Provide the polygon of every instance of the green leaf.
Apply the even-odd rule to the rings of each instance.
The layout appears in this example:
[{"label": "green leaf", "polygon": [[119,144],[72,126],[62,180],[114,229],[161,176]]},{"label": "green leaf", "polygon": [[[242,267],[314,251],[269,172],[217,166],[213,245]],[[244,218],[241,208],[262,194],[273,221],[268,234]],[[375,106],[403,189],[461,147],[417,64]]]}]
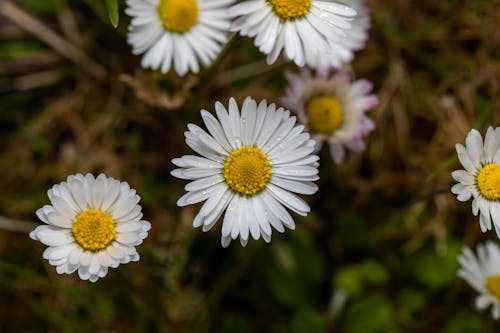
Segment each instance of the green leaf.
[{"label": "green leaf", "polygon": [[372,240],[371,235],[365,225],[358,216],[354,215],[346,215],[341,218],[340,222],[336,226],[337,230],[337,234],[341,240],[343,245],[347,248],[351,249],[365,249],[371,245]]},{"label": "green leaf", "polygon": [[22,6],[30,11],[34,12],[38,14],[51,15],[55,15],[57,11],[57,7],[55,6],[54,1],[50,1],[28,0],[21,0],[20,3]]},{"label": "green leaf", "polygon": [[310,308],[306,307],[299,309],[293,318],[291,323],[292,333],[316,333],[324,332],[324,325],[322,317],[316,312]]},{"label": "green leaf", "polygon": [[421,309],[426,303],[426,296],[420,290],[408,289],[403,289],[399,292],[398,299],[399,304],[401,310],[407,311],[409,313],[413,313]]},{"label": "green leaf", "polygon": [[482,321],[481,321],[480,317],[475,314],[465,313],[467,312],[462,312],[450,321],[448,323],[443,330],[443,333],[469,333],[480,332],[483,325]]},{"label": "green leaf", "polygon": [[306,234],[294,234],[289,242],[285,243],[276,243],[277,250],[275,252],[275,263],[269,271],[269,281],[272,292],[279,301],[290,306],[295,307],[305,304],[312,304],[316,299],[316,294],[318,291],[318,287],[322,285],[325,275],[324,269],[325,265],[321,254],[317,249],[312,239]]},{"label": "green leaf", "polygon": [[118,0],[105,0],[105,2],[111,24],[116,28],[118,25],[119,19],[118,4]]},{"label": "green leaf", "polygon": [[359,295],[362,290],[362,278],[359,271],[356,267],[352,266],[348,266],[338,271],[334,278],[334,287],[346,290],[350,295]]},{"label": "green leaf", "polygon": [[363,278],[366,282],[371,283],[377,285],[383,284],[387,282],[389,278],[389,274],[385,268],[381,264],[374,260],[367,260],[362,262],[359,267],[361,274]]},{"label": "green leaf", "polygon": [[386,332],[390,331],[394,322],[394,312],[391,304],[381,297],[373,296],[372,297],[364,298],[348,307],[345,317],[344,327],[347,331],[355,333],[367,333]]},{"label": "green leaf", "polygon": [[406,266],[407,270],[415,277],[415,279],[433,289],[443,288],[450,285],[456,278],[456,273],[459,267],[459,265],[456,259],[461,249],[461,245],[457,242],[449,242],[447,253],[443,256],[436,254],[434,250],[419,254],[413,257],[408,259]]},{"label": "green leaf", "polygon": [[340,288],[346,290],[351,296],[357,296],[361,294],[365,285],[384,285],[389,279],[389,274],[385,268],[381,264],[374,260],[369,259],[362,262],[362,263],[346,266],[340,269],[334,277],[333,283],[335,288]]}]

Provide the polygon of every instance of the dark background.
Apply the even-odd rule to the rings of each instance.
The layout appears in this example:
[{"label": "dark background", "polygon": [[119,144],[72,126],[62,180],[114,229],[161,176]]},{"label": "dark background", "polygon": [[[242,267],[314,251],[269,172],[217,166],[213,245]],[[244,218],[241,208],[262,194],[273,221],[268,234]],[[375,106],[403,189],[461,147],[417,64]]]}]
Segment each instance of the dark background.
[{"label": "dark background", "polygon": [[[487,126],[500,124],[500,1],[451,1],[369,0],[373,22],[367,47],[357,54],[352,66],[357,77],[372,80],[381,104],[368,113],[378,127],[366,138],[367,150],[362,154],[350,154],[343,164],[334,166],[326,149],[321,152],[319,193],[306,198],[313,209],[307,218],[295,216],[297,230],[274,234],[271,244],[251,240],[245,249],[234,241],[227,250],[220,247],[220,223],[206,234],[190,226],[199,206],[179,208],[174,203],[182,195],[185,182],[169,176],[172,158],[190,153],[182,135],[188,121],[201,124],[199,109],[213,110],[215,101],[226,103],[232,95],[241,103],[247,95],[277,103],[285,88],[284,69],[298,70],[281,60],[269,67],[250,39],[236,36],[214,66],[197,76],[178,77],[140,69],[139,56],[133,56],[125,38],[128,19],[123,13],[125,2],[120,2],[120,23],[116,30],[110,25],[102,1],[32,0],[17,1],[14,8],[5,0],[0,3],[0,330],[4,332],[313,332],[373,333],[378,332],[420,332],[469,333],[496,331],[489,312],[478,313],[474,309],[475,292],[455,275],[459,265],[455,259],[462,246],[497,239],[493,232],[481,234],[477,217],[472,216],[470,203],[459,203],[450,192],[452,170],[461,168],[455,157],[454,144],[464,142],[466,133],[474,126],[484,134]],[[146,219],[152,222],[150,235],[138,249],[142,260],[111,270],[105,278],[94,284],[79,280],[77,275],[61,276],[41,256],[44,246],[26,236],[39,222],[34,211],[48,202],[46,190],[77,172],[103,173],[126,182],[138,190]]]}]

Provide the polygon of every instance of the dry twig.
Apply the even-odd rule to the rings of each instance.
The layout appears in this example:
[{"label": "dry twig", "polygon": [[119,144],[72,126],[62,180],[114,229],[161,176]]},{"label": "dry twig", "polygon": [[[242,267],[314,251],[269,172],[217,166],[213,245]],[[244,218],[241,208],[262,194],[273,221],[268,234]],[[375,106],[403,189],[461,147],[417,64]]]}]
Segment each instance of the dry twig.
[{"label": "dry twig", "polygon": [[14,232],[24,233],[28,233],[32,231],[36,226],[36,224],[35,223],[18,220],[12,219],[6,217],[0,216],[0,229],[2,230]]},{"label": "dry twig", "polygon": [[84,52],[49,28],[42,22],[9,1],[2,1],[0,4],[0,14],[4,16],[37,38],[51,47],[65,57],[78,64],[94,78],[101,78],[105,76],[106,71],[104,67],[92,61]]}]

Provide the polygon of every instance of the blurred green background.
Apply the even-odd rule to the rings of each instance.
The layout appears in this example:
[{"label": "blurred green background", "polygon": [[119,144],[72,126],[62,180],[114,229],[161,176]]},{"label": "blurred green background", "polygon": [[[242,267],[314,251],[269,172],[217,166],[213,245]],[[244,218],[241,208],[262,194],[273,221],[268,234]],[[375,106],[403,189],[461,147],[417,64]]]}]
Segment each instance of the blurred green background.
[{"label": "blurred green background", "polygon": [[[284,69],[298,70],[281,60],[269,67],[250,39],[236,36],[217,63],[202,73],[181,78],[140,69],[140,57],[133,56],[126,42],[127,17],[123,13],[124,1],[120,3],[120,21],[116,30],[109,22],[104,2],[93,0],[25,0],[0,2],[0,270],[0,332],[278,332],[307,333],[324,332],[366,333],[387,332],[432,332],[453,333],[498,332],[488,312],[479,313],[474,310],[474,291],[456,276],[458,254],[463,244],[472,245],[497,237],[492,233],[482,234],[469,203],[459,203],[449,191],[452,183],[450,171],[461,167],[454,157],[454,143],[463,142],[472,126],[482,130],[500,123],[500,0],[452,1],[369,0],[372,16],[371,38],[352,64],[356,76],[372,80],[381,103],[369,113],[378,126],[368,138],[365,154],[350,154],[342,165],[333,165],[327,151],[321,151],[319,192],[307,199],[313,211],[306,219],[295,215],[297,230],[274,234],[271,244],[251,240],[245,249],[234,241],[227,250],[220,247],[220,223],[206,234],[190,226],[199,206],[177,208],[175,204],[186,182],[170,177],[171,159],[190,152],[182,137],[188,121],[200,124],[199,109],[213,110],[215,101],[226,102],[233,95],[240,103],[247,95],[277,103],[285,88]],[[142,260],[112,270],[96,284],[80,281],[76,275],[60,276],[41,256],[44,246],[26,236],[39,222],[33,212],[48,202],[46,190],[77,172],[103,173],[129,183],[140,194],[145,218],[153,223],[150,235],[138,249]]]}]

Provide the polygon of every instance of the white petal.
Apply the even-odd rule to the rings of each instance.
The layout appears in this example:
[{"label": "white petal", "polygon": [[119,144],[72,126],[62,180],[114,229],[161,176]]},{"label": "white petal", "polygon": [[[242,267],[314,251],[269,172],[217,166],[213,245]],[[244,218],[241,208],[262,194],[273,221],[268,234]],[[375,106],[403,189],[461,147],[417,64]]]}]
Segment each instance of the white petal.
[{"label": "white petal", "polygon": [[272,232],[271,227],[268,221],[266,210],[261,202],[262,198],[261,198],[257,196],[253,198],[253,211],[255,214],[256,219],[262,232],[261,234],[264,235],[271,235]]},{"label": "white petal", "polygon": [[221,246],[224,248],[228,247],[228,245],[229,245],[231,241],[231,237],[227,236],[222,236],[221,239]]},{"label": "white petal", "polygon": [[478,310],[483,310],[488,307],[491,303],[491,297],[487,295],[481,295],[476,298],[476,302],[475,303]]},{"label": "white petal", "polygon": [[78,274],[80,278],[80,279],[84,280],[88,280],[90,278],[89,267],[87,266],[80,266],[78,269]]},{"label": "white petal", "polygon": [[301,199],[297,196],[272,184],[268,184],[267,188],[269,189],[274,198],[280,202],[283,205],[300,215],[306,216],[310,209],[306,202]]},{"label": "white petal", "polygon": [[244,102],[242,107],[241,122],[241,133],[243,145],[249,145],[253,144],[253,135],[256,117],[256,113],[257,105],[255,100],[249,97],[247,97]]},{"label": "white petal", "polygon": [[473,175],[466,171],[462,170],[457,170],[452,172],[452,177],[457,181],[463,184],[464,185],[475,185],[476,181]]},{"label": "white petal", "polygon": [[30,234],[30,238],[38,240],[44,244],[50,246],[58,246],[73,243],[74,239],[71,230],[67,229],[62,229],[48,225],[40,225]]},{"label": "white petal", "polygon": [[481,211],[480,216],[480,224],[481,230],[482,232],[486,232],[487,230],[491,230],[492,224],[491,226],[491,221],[489,212],[487,211],[485,212]]},{"label": "white petal", "polygon": [[482,138],[480,133],[476,129],[472,129],[468,134],[466,138],[466,149],[470,159],[476,169],[481,169],[481,164],[480,162],[482,158],[483,144]]},{"label": "white petal", "polygon": [[295,229],[295,224],[293,219],[286,209],[275,199],[274,199],[272,195],[268,190],[264,190],[262,193],[263,198],[263,202],[272,213],[284,223],[287,227],[291,229]]},{"label": "white petal", "polygon": [[285,179],[278,176],[272,175],[270,182],[286,190],[297,193],[303,194],[307,194],[311,195],[315,193],[318,189],[317,185],[311,182],[304,182],[292,180]]},{"label": "white petal", "polygon": [[475,165],[470,159],[469,155],[464,147],[460,144],[456,144],[456,148],[459,160],[464,167],[469,173],[474,174],[478,171],[478,169]]}]

